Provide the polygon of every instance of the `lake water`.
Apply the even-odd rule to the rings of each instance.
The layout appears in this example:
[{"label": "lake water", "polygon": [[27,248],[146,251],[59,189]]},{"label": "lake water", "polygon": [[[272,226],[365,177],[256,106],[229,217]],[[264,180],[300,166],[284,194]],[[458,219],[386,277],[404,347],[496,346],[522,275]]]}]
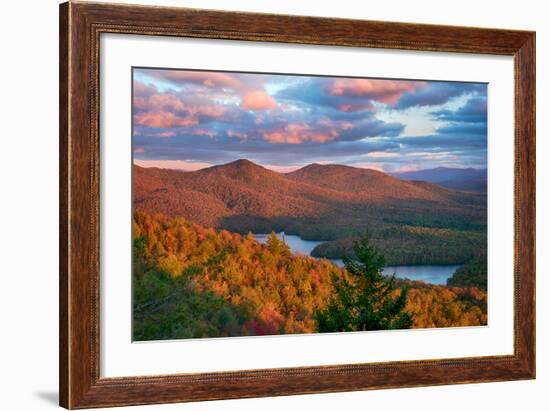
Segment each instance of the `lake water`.
[{"label": "lake water", "polygon": [[[388,266],[384,268],[383,273],[387,275],[391,275],[395,273],[396,277],[423,281],[427,283],[434,284],[445,285],[447,280],[461,265],[405,265],[403,266]],[[284,238],[286,242],[294,253],[298,253],[310,256],[311,251],[318,245],[324,241],[314,241],[304,240],[295,235],[287,235],[283,233],[277,233],[278,238]],[[265,244],[267,240],[268,234],[253,234],[258,242]],[[328,259],[338,266],[343,267],[344,265],[342,259]]]},{"label": "lake water", "polygon": [[454,273],[462,265],[412,265],[408,266],[388,266],[384,268],[383,273],[387,275],[391,275],[395,273],[395,276],[399,278],[407,278],[413,280],[419,280],[431,284],[446,285],[447,279],[451,277]]}]

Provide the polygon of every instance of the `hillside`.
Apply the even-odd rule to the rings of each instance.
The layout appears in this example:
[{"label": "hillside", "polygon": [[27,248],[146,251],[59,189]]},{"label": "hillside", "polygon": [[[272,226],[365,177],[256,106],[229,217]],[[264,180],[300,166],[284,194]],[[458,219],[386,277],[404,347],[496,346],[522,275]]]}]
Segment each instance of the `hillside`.
[{"label": "hillside", "polygon": [[344,193],[353,193],[356,198],[369,202],[392,199],[403,199],[423,200],[439,202],[446,202],[448,194],[437,187],[428,185],[422,186],[398,179],[382,172],[370,169],[364,169],[341,165],[327,165],[311,164],[291,173],[285,175],[295,181],[304,182],[316,186]]},{"label": "hillside", "polygon": [[[427,182],[403,181],[382,172],[345,166],[312,164],[291,173],[283,174],[272,171],[246,160],[239,160],[231,163],[188,172],[134,166],[134,209],[154,214],[159,213],[171,217],[183,217],[206,227],[222,228],[241,233],[266,233],[275,230],[298,235],[304,239],[324,241],[344,240],[345,248],[351,243],[350,239],[368,228],[375,238],[385,238],[398,227],[406,226],[467,231],[483,231],[486,226],[486,195],[449,190]],[[470,251],[456,258],[465,262],[480,245],[478,241],[469,245]],[[334,257],[335,250],[342,255],[343,250],[339,245],[324,256]],[[402,231],[401,241],[416,236]],[[406,257],[418,261],[417,256]]]},{"label": "hillside", "polygon": [[[244,236],[223,230],[218,231],[195,224],[182,218],[174,219],[134,212],[133,309],[133,339],[139,341],[183,338],[220,337],[230,336],[308,333],[315,332],[317,327],[315,314],[326,306],[334,292],[334,278],[344,278],[353,281],[346,270],[339,268],[326,260],[319,260],[291,253],[287,245],[273,234],[267,244],[261,244],[249,235]],[[487,320],[487,292],[474,288],[433,286],[404,280],[400,282],[409,288],[406,310],[413,316],[413,328],[483,325]]]}]

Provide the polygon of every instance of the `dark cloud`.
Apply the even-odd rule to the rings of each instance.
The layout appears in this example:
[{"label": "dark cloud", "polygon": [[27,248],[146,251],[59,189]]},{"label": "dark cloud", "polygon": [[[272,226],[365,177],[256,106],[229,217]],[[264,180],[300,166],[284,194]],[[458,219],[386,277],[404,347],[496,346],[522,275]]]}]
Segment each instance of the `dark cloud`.
[{"label": "dark cloud", "polygon": [[[294,84],[287,88],[278,91],[274,96],[279,100],[291,104],[304,104],[312,106],[323,107],[335,109],[341,104],[349,103],[349,99],[344,99],[331,95],[326,92],[326,88],[330,79],[322,78],[312,77],[310,78],[305,78],[300,82]],[[367,99],[364,104],[371,104]]]},{"label": "dark cloud", "polygon": [[392,137],[399,136],[403,131],[405,127],[403,124],[395,122],[390,123],[375,119],[365,121],[352,128],[345,130],[341,133],[341,140],[349,141],[352,140],[358,140],[367,137]]},{"label": "dark cloud", "polygon": [[432,114],[435,119],[450,122],[487,123],[487,100],[485,95],[482,96],[476,96],[469,99],[465,105],[454,111],[448,110],[443,110],[435,112]]},{"label": "dark cloud", "polygon": [[450,135],[475,135],[479,139],[483,141],[487,139],[483,137],[487,135],[487,124],[484,122],[477,123],[458,123],[452,124],[448,126],[442,127],[438,129],[438,133]]},{"label": "dark cloud", "polygon": [[453,98],[472,93],[486,93],[486,84],[472,83],[438,82],[433,82],[427,87],[411,92],[404,93],[395,106],[398,109],[404,109],[416,106],[434,106],[444,104]]},{"label": "dark cloud", "polygon": [[401,137],[395,140],[406,146],[407,149],[424,149],[428,148],[450,150],[479,149],[485,148],[487,144],[486,138],[480,138],[479,134],[440,133],[431,135],[414,137]]}]

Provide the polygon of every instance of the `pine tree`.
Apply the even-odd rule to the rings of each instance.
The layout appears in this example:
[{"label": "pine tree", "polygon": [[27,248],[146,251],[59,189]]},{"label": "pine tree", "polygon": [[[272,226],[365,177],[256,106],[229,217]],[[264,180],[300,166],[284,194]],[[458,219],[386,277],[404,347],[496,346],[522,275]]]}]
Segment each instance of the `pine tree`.
[{"label": "pine tree", "polygon": [[397,296],[394,276],[388,277],[383,276],[382,272],[385,262],[384,256],[374,247],[369,244],[368,232],[362,238],[354,243],[355,260],[344,258],[345,269],[350,273],[352,281],[340,278],[334,278],[335,294],[325,310],[318,312],[316,316],[319,332],[362,331],[411,328],[412,318],[405,310],[407,298],[407,289],[402,289]]}]

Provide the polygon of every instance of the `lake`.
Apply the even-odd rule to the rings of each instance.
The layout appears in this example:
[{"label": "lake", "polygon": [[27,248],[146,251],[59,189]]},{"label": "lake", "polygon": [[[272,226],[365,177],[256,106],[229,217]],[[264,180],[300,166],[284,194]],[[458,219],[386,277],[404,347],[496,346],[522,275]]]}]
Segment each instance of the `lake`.
[{"label": "lake", "polygon": [[[391,275],[395,273],[396,277],[422,281],[432,284],[445,285],[447,280],[461,265],[405,265],[403,266],[388,266],[384,268],[383,273],[387,275]],[[280,238],[284,238],[292,252],[303,254],[309,256],[312,250],[324,241],[314,241],[304,240],[295,235],[287,235],[282,232],[276,234]],[[254,234],[255,239],[260,243],[265,244],[269,234]],[[340,267],[344,266],[342,259],[328,259]]]}]

